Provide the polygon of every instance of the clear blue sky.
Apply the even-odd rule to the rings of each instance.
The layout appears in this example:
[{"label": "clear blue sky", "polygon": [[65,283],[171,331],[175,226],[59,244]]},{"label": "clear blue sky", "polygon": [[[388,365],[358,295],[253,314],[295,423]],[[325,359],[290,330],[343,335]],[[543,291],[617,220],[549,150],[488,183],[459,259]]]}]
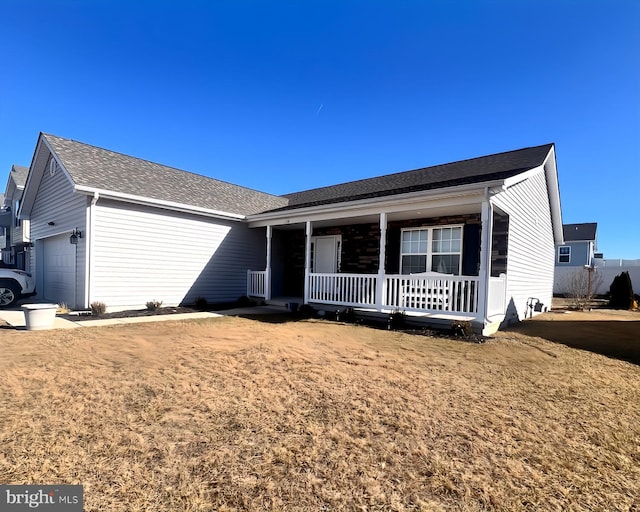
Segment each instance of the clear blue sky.
[{"label": "clear blue sky", "polygon": [[599,222],[599,248],[608,257],[640,258],[640,0],[364,1],[264,1],[0,0],[0,189],[13,163],[29,166],[40,130],[275,194],[289,192],[551,142],[556,145],[564,223]]}]

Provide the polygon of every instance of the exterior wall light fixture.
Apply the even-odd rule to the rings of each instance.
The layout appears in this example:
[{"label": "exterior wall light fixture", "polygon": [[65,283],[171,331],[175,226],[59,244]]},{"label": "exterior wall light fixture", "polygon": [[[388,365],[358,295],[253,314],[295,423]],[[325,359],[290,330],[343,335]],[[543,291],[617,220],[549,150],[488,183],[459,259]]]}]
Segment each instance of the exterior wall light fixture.
[{"label": "exterior wall light fixture", "polygon": [[72,231],[72,232],[69,240],[71,244],[76,245],[77,245],[78,241],[78,239],[82,238],[82,232],[76,228]]}]

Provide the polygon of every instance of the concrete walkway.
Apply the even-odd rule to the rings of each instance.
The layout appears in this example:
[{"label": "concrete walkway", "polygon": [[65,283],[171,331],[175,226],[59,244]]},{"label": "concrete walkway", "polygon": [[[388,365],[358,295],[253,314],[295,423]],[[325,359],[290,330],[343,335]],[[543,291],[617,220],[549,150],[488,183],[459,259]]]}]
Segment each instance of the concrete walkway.
[{"label": "concrete walkway", "polygon": [[[223,316],[235,316],[269,314],[280,314],[287,311],[280,307],[268,306],[258,306],[254,307],[237,308],[216,313],[212,312],[203,312],[183,313],[119,318],[91,319],[91,317],[79,317],[74,321],[56,317],[52,329],[70,329],[80,327],[90,327],[166,321],[173,321],[210,318],[219,318]],[[26,330],[26,325],[23,311],[18,307],[10,309],[0,309],[0,319],[17,329]]]}]

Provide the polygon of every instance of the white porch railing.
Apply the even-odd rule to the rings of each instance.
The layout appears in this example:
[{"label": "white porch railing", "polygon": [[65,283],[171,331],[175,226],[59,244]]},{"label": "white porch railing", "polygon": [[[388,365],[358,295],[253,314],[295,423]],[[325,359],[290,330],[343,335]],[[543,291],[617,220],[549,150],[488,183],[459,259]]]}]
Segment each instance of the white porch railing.
[{"label": "white porch railing", "polygon": [[[425,311],[442,313],[476,315],[478,311],[479,278],[472,276],[454,276],[432,277],[401,275],[385,275],[381,284],[376,274],[313,273],[309,275],[309,302],[346,306],[375,308],[380,310]],[[381,304],[376,303],[376,288],[380,283],[383,287]]]},{"label": "white porch railing", "polygon": [[383,294],[384,306],[394,309],[412,311],[433,311],[445,313],[462,313],[474,315],[478,312],[478,300],[479,278],[474,276],[425,276],[389,275],[385,277],[386,290]]},{"label": "white porch railing", "polygon": [[487,310],[487,318],[496,315],[504,315],[506,311],[506,275],[501,273],[500,277],[489,277],[489,288]]},{"label": "white porch railing", "polygon": [[247,297],[259,297],[264,298],[266,297],[267,275],[267,271],[255,271],[247,270]]},{"label": "white porch railing", "polygon": [[[476,276],[430,275],[385,275],[382,280],[375,274],[323,273],[309,273],[309,302],[323,304],[368,308],[387,311],[429,312],[433,313],[470,316],[477,316],[479,309],[480,278]],[[487,310],[487,316],[504,314],[506,306],[506,275],[496,278],[490,277]],[[247,271],[247,296],[266,298],[267,286],[267,271]],[[383,287],[380,294],[376,294],[378,285]],[[377,297],[382,297],[378,302]]]},{"label": "white porch railing", "polygon": [[376,295],[377,275],[364,274],[332,273],[309,273],[309,301],[311,302],[358,307],[374,307],[376,304]]}]

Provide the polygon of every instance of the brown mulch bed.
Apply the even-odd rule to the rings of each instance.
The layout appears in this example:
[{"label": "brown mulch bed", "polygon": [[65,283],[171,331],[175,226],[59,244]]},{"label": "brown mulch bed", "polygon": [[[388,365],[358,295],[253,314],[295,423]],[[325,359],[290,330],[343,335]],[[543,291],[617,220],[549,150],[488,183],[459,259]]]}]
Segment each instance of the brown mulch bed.
[{"label": "brown mulch bed", "polygon": [[119,318],[140,317],[175,314],[182,313],[191,313],[201,311],[201,310],[188,307],[164,307],[152,311],[147,309],[135,310],[131,310],[109,313],[105,313],[98,315],[93,315],[90,313],[85,315],[69,314],[57,314],[58,317],[73,321],[78,321],[90,319],[110,319]]}]

